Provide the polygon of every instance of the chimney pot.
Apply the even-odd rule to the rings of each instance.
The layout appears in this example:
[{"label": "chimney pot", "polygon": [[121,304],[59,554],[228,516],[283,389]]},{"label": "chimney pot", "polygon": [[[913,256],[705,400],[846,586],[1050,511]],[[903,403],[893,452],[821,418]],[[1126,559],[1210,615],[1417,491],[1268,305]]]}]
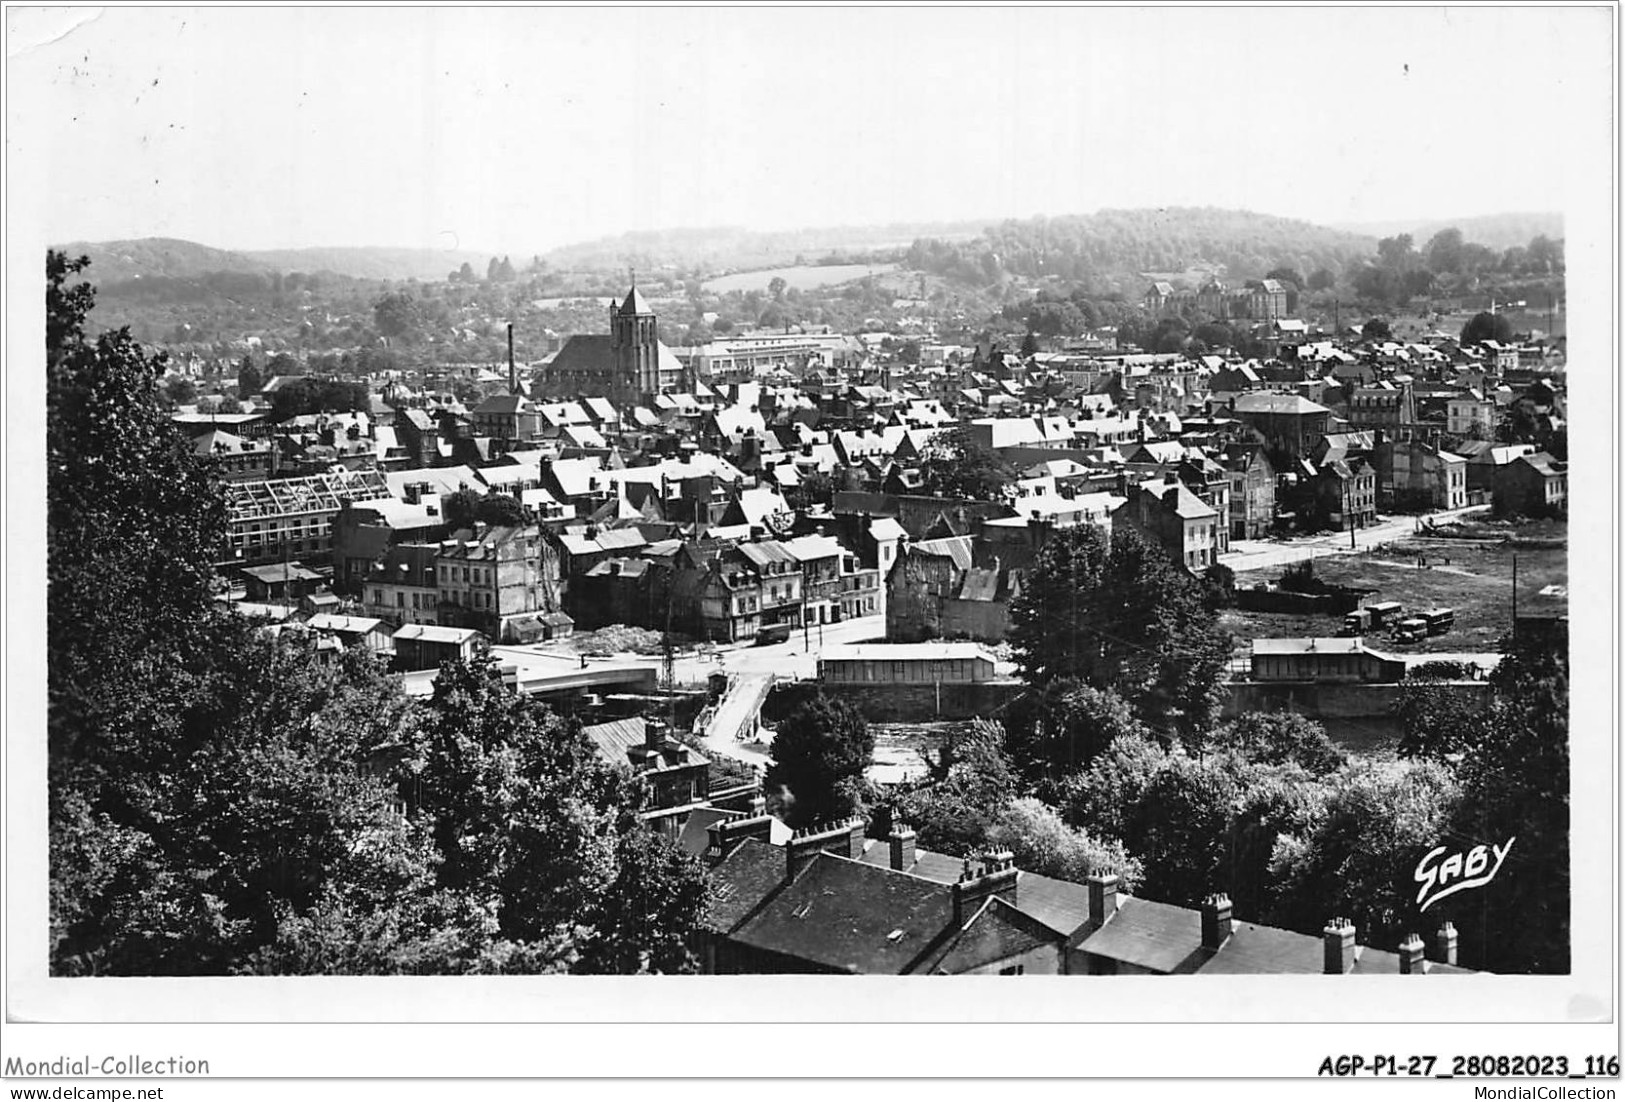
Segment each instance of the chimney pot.
[{"label": "chimney pot", "polygon": [[1201,912],[1202,948],[1217,951],[1231,935],[1233,927],[1231,901],[1225,893],[1218,893],[1207,897],[1202,905]]},{"label": "chimney pot", "polygon": [[1334,918],[1323,931],[1324,963],[1324,974],[1345,974],[1352,970],[1355,958],[1355,926],[1344,918]]},{"label": "chimney pot", "polygon": [[1092,924],[1098,926],[1103,924],[1116,912],[1118,905],[1117,895],[1118,877],[1114,874],[1107,873],[1088,876],[1087,883],[1089,898],[1089,917]]},{"label": "chimney pot", "polygon": [[1412,932],[1398,947],[1400,974],[1424,974],[1425,947],[1422,937]]},{"label": "chimney pot", "polygon": [[893,826],[888,838],[890,853],[890,867],[896,871],[906,871],[912,868],[916,859],[916,832],[900,822]]},{"label": "chimney pot", "polygon": [[1434,942],[1434,952],[1432,958],[1435,962],[1453,965],[1457,964],[1458,935],[1453,923],[1447,921],[1439,929],[1435,935]]}]

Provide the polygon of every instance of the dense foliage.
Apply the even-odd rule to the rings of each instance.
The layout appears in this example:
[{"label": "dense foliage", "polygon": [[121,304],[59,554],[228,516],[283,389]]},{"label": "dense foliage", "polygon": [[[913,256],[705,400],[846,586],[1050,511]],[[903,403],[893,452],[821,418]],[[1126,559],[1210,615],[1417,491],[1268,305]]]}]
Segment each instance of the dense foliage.
[{"label": "dense foliage", "polygon": [[603,761],[575,727],[505,687],[489,659],[442,668],[432,701],[415,705],[367,652],[319,652],[313,638],[291,630],[274,637],[215,606],[213,558],[224,530],[223,505],[208,464],[194,456],[160,406],[157,382],[163,365],[121,331],[85,336],[91,289],[68,280],[85,266],[53,253],[47,259],[48,732],[51,967],[53,975],[133,975],[678,971],[692,967],[688,944],[705,895],[699,865],[650,832],[637,816],[647,794],[626,768]]},{"label": "dense foliage", "polygon": [[1180,273],[1197,264],[1222,265],[1232,279],[1258,278],[1283,263],[1304,271],[1325,267],[1338,271],[1370,253],[1370,240],[1301,222],[1239,211],[1204,208],[1165,208],[1133,210],[1107,210],[1091,215],[1004,221],[972,241],[916,240],[906,257],[911,268],[952,275],[967,282],[992,283],[1007,275],[1098,281],[1104,289],[1124,280],[1143,284],[1142,272]]},{"label": "dense foliage", "polygon": [[868,790],[862,774],[873,756],[875,739],[861,713],[847,701],[818,691],[805,699],[780,721],[772,744],[773,762],[764,779],[769,789],[781,789],[786,795],[781,809],[790,823],[800,826],[845,818],[863,810]]},{"label": "dense foliage", "polygon": [[921,492],[938,496],[982,500],[999,500],[1016,475],[1013,468],[975,440],[963,424],[940,431],[932,436],[921,466]]},{"label": "dense foliage", "polygon": [[1044,544],[1011,607],[1009,641],[1024,679],[1040,689],[1057,680],[1074,679],[1099,689],[1113,689],[1133,705],[1142,720],[1172,737],[1195,739],[1209,726],[1217,710],[1219,677],[1229,654],[1229,641],[1205,602],[1200,584],[1132,530],[1120,529],[1109,536],[1093,525],[1081,525],[1057,532]]}]

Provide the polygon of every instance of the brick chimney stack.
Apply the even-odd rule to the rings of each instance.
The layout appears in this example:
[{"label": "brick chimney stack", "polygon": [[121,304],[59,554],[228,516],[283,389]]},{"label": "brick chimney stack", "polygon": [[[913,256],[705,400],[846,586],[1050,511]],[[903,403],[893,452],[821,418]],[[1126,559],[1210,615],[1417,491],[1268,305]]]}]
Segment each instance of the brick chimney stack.
[{"label": "brick chimney stack", "polygon": [[1452,923],[1447,921],[1436,932],[1433,943],[1434,951],[1431,958],[1434,962],[1452,965],[1457,965],[1458,934]]},{"label": "brick chimney stack", "polygon": [[959,881],[952,885],[955,924],[961,925],[970,919],[989,897],[997,895],[1012,905],[1016,905],[1018,872],[1015,867],[1013,854],[1008,849],[987,854],[981,861],[979,869],[969,858]]},{"label": "brick chimney stack", "polygon": [[1411,932],[1398,947],[1400,974],[1424,974],[1425,944],[1419,935]]},{"label": "brick chimney stack", "polygon": [[1118,877],[1114,874],[1096,874],[1086,878],[1089,898],[1089,916],[1091,924],[1098,927],[1106,922],[1118,909]]},{"label": "brick chimney stack", "polygon": [[1341,975],[1351,971],[1355,962],[1355,926],[1345,918],[1333,918],[1323,930],[1324,960],[1324,974]]},{"label": "brick chimney stack", "polygon": [[854,860],[862,856],[866,828],[861,817],[845,821],[815,826],[796,833],[786,845],[786,881],[791,880],[821,852],[827,851]]},{"label": "brick chimney stack", "polygon": [[1207,896],[1202,905],[1201,914],[1202,948],[1211,951],[1216,951],[1228,940],[1232,932],[1232,905],[1228,896],[1222,893]]},{"label": "brick chimney stack", "polygon": [[909,871],[916,863],[916,832],[901,822],[895,822],[888,837],[890,855],[889,866],[896,871]]},{"label": "brick chimney stack", "polygon": [[770,843],[773,819],[764,813],[741,818],[721,820],[708,826],[708,845],[705,855],[706,863],[713,865],[721,861],[737,844],[746,839],[753,838],[765,843]]}]

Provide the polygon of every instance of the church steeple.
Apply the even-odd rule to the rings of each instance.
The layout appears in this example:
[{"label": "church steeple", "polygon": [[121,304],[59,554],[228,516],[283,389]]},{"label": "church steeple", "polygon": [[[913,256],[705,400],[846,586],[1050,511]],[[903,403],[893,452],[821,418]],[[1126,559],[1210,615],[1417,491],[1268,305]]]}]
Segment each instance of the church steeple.
[{"label": "church steeple", "polygon": [[634,399],[659,392],[657,319],[654,312],[635,286],[635,273],[632,273],[633,283],[623,302],[611,308],[611,345],[614,362],[614,387],[619,399]]}]

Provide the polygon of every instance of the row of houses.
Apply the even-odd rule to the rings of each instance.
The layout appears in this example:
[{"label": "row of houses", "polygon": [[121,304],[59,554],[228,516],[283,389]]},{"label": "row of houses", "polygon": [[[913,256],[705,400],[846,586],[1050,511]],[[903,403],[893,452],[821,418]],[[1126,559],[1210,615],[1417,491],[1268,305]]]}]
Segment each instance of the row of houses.
[{"label": "row of houses", "polygon": [[1007,851],[961,859],[921,849],[914,830],[896,823],[884,839],[868,839],[862,820],[831,824],[775,839],[772,816],[721,818],[709,827],[706,857],[715,891],[701,923],[704,970],[713,974],[1081,975],[1299,974],[1304,975],[1451,975],[1469,972],[1456,964],[1457,931],[1446,922],[1427,941],[1413,933],[1388,949],[1360,944],[1354,923],[1331,916],[1320,938],[1240,920],[1226,895],[1214,893],[1195,909],[1135,897],[1120,890],[1117,876],[1102,872],[1079,884],[1021,870]]}]

